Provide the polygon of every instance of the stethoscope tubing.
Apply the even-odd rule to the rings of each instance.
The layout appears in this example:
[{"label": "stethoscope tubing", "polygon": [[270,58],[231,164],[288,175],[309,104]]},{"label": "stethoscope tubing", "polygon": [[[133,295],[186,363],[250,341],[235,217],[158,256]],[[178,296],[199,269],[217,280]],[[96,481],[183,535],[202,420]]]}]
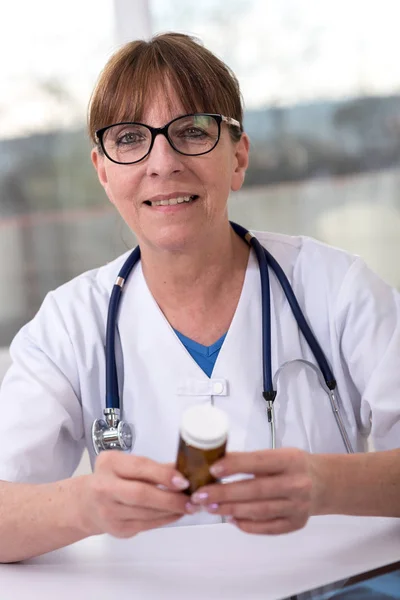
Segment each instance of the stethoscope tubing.
[{"label": "stethoscope tubing", "polygon": [[[263,365],[263,396],[267,405],[267,415],[271,431],[271,448],[276,449],[276,429],[274,403],[277,392],[276,384],[279,373],[287,363],[281,366],[272,380],[271,327],[271,306],[269,268],[273,271],[286,296],[294,317],[318,364],[320,373],[314,364],[302,359],[296,359],[308,364],[316,371],[321,384],[329,397],[335,418],[347,451],[353,453],[352,447],[340,414],[339,408],[334,391],[336,387],[336,381],[323,351],[305,318],[289,281],[280,265],[276,260],[249,231],[236,223],[230,222],[233,230],[254,249],[259,265],[262,301],[262,343]],[[138,245],[131,253],[121,269],[112,290],[108,309],[105,352],[106,356],[106,412],[114,413],[119,420],[120,413],[120,399],[115,351],[115,341],[118,313],[123,287],[133,268],[140,259],[140,249]],[[320,372],[325,380],[321,381]]]},{"label": "stethoscope tubing", "polygon": [[131,253],[121,269],[112,290],[108,309],[105,352],[106,356],[106,408],[120,410],[120,400],[117,371],[115,349],[115,339],[117,328],[117,320],[120,301],[124,284],[136,264],[140,259],[140,249],[138,245]]}]

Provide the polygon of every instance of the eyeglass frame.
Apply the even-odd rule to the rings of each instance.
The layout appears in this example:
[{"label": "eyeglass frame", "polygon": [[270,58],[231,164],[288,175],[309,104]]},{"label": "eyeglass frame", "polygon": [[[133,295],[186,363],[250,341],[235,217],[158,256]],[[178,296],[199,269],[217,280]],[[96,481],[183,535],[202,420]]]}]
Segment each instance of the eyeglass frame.
[{"label": "eyeglass frame", "polygon": [[[193,114],[182,115],[173,119],[162,127],[156,128],[140,122],[126,121],[109,125],[95,131],[95,141],[101,148],[105,156],[111,161],[120,165],[129,165],[138,163],[145,159],[150,153],[153,147],[155,139],[159,134],[164,135],[171,147],[180,154],[187,156],[197,156],[204,155],[212,151],[217,145],[220,139],[221,131],[221,123],[224,122],[228,125],[236,127],[242,132],[242,128],[240,122],[235,119],[220,114],[206,113],[191,113]],[[169,137],[168,130],[171,124],[182,118],[194,116],[206,116],[214,118],[218,126],[218,135],[214,145],[207,151],[194,154],[188,154],[181,151],[176,148]],[[145,155],[136,161],[128,162],[120,162],[110,157],[105,148],[103,138],[106,131],[120,125],[139,125],[148,129],[151,134],[151,140],[149,148]]]}]

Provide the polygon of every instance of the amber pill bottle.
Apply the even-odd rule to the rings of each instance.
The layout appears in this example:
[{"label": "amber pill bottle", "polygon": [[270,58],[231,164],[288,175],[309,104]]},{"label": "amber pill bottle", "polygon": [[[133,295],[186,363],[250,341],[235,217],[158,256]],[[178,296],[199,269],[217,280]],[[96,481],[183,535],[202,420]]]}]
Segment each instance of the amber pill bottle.
[{"label": "amber pill bottle", "polygon": [[208,470],[210,466],[225,455],[228,433],[228,421],[226,413],[220,409],[210,404],[202,404],[191,407],[183,413],[180,430],[180,436],[177,456],[176,467],[191,484],[185,492],[188,496],[204,485],[217,481]]}]

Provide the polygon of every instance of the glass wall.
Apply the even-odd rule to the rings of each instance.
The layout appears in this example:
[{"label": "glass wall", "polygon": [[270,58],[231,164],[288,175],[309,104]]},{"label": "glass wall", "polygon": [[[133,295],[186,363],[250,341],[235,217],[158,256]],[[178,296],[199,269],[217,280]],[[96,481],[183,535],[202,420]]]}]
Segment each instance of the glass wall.
[{"label": "glass wall", "polygon": [[[252,141],[251,162],[244,189],[230,198],[230,217],[251,228],[306,234],[360,254],[386,279],[400,288],[400,267],[397,258],[400,248],[400,70],[399,3],[395,0],[377,2],[312,0],[149,0],[152,32],[176,30],[197,36],[233,68],[241,83],[245,104],[245,127]],[[86,269],[105,263],[131,246],[134,240],[106,199],[89,159],[90,146],[85,130],[86,107],[97,75],[117,44],[139,34],[137,16],[147,14],[146,0],[70,0],[64,3],[47,0],[16,0],[2,4],[2,34],[0,38],[0,346],[7,346],[15,333],[37,310],[46,292]],[[123,28],[116,38],[116,14]]]},{"label": "glass wall", "polygon": [[309,235],[363,256],[370,265],[392,284],[400,287],[400,264],[397,259],[400,249],[400,80],[398,23],[400,19],[400,3],[396,0],[366,1],[360,0],[233,0],[205,0],[196,3],[183,0],[151,0],[154,32],[175,30],[195,35],[230,65],[239,78],[245,103],[245,128],[252,141],[251,162],[244,189],[230,198],[230,217],[251,228]]},{"label": "glass wall", "polygon": [[18,328],[36,312],[46,293],[84,270],[100,265],[124,251],[132,242],[105,196],[90,161],[90,146],[86,130],[87,106],[91,91],[99,72],[116,46],[115,35],[114,2],[110,0],[69,0],[65,3],[46,0],[15,0],[2,7],[2,34],[0,38],[0,347],[8,345]]}]

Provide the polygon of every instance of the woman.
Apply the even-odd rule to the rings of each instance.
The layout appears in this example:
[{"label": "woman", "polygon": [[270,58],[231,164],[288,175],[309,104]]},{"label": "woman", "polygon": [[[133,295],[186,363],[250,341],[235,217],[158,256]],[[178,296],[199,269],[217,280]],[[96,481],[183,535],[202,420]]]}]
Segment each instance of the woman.
[{"label": "woman", "polygon": [[[400,403],[400,358],[399,295],[371,273],[359,259],[309,239],[261,233],[256,235],[282,266],[335,374],[341,399],[341,419],[355,454],[348,455],[327,398],[312,369],[304,369],[295,361],[280,378],[276,410],[277,450],[273,450],[263,391],[260,270],[253,250],[230,226],[227,214],[228,194],[241,188],[248,163],[249,139],[242,129],[242,111],[238,82],[225,65],[197,42],[182,34],[166,34],[149,41],[126,44],[107,64],[94,91],[89,112],[89,130],[93,142],[92,161],[108,197],[137,236],[142,256],[125,285],[117,323],[117,363],[125,420],[135,425],[132,453],[106,451],[96,459],[91,443],[91,423],[102,414],[104,399],[106,318],[111,289],[128,255],[73,280],[47,296],[37,316],[16,336],[11,349],[14,363],[4,381],[0,398],[5,418],[0,425],[1,466],[0,561],[16,561],[104,532],[123,537],[172,523],[219,522],[225,516],[246,533],[280,534],[304,526],[310,515],[328,513],[400,516]],[[181,414],[187,406],[212,400],[228,413],[231,425],[227,457],[213,466],[218,478],[247,473],[253,477],[201,489],[189,499],[183,492],[188,484],[174,468]],[[271,275],[272,373],[285,362],[300,358],[316,363],[275,276]],[[94,474],[71,479],[85,445],[89,446]],[[364,453],[370,432],[379,453]]]}]

